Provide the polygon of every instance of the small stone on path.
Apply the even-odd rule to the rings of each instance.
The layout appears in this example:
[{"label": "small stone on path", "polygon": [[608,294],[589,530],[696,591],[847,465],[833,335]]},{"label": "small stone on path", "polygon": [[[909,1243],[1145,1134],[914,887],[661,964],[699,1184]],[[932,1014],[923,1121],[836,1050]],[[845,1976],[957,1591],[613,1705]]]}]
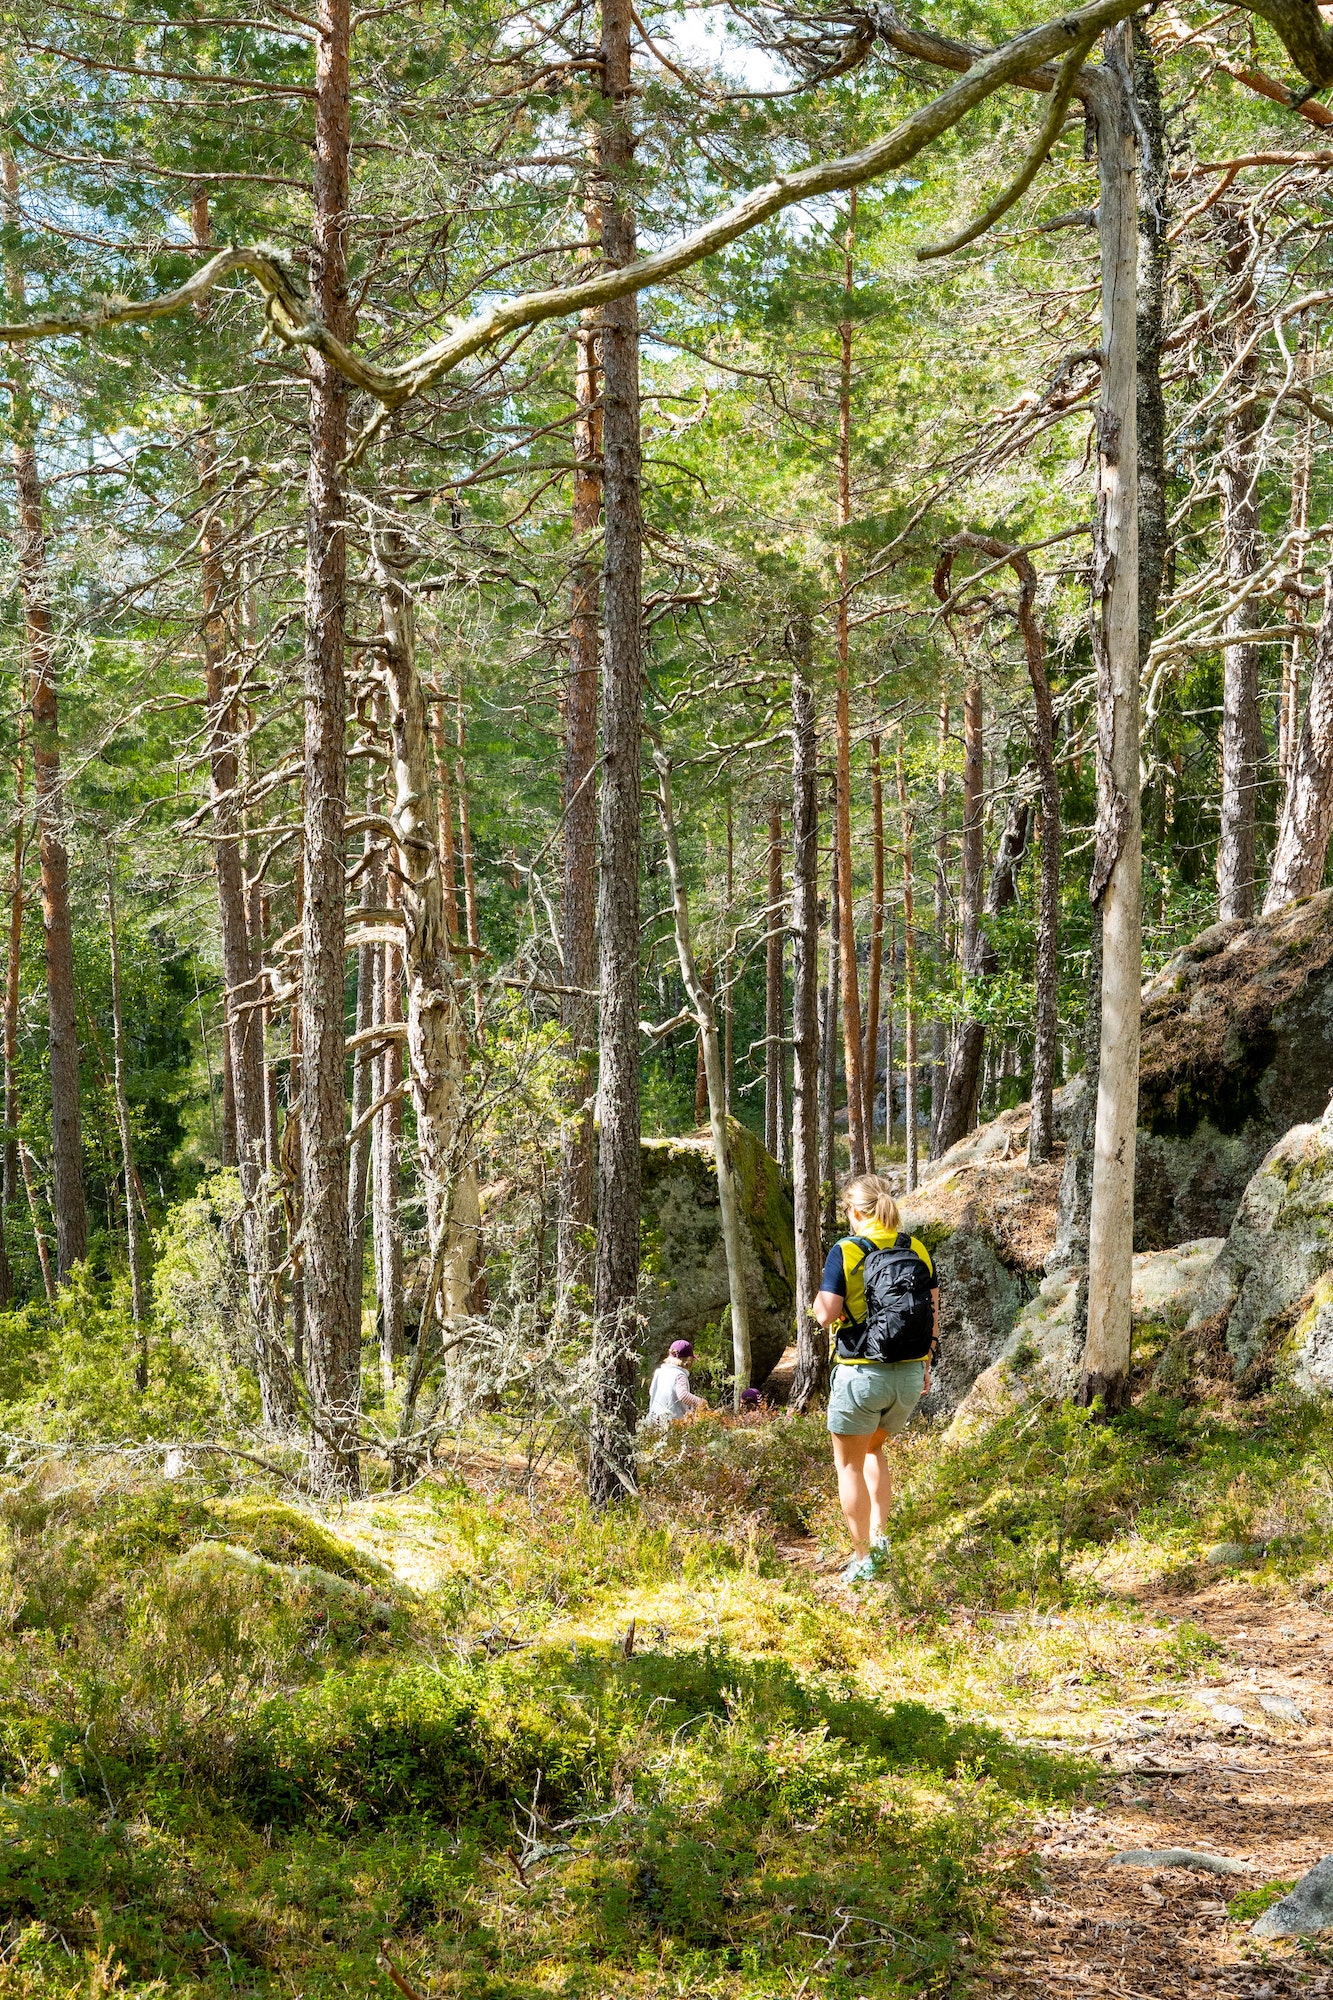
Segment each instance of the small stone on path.
[{"label": "small stone on path", "polygon": [[1303,1726],[1308,1726],[1308,1718],[1295,1702],[1285,1696],[1266,1694],[1260,1694],[1258,1703],[1265,1713],[1276,1719]]}]

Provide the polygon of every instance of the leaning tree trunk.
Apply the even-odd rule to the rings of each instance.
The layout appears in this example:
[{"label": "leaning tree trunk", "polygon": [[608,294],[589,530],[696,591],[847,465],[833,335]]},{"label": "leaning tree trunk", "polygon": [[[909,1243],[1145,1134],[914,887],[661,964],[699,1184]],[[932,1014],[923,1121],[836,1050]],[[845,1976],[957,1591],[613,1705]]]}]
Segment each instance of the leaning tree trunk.
[{"label": "leaning tree trunk", "polygon": [[[342,378],[325,358],[312,351],[308,480],[304,687],[305,897],[301,972],[302,1228],[306,1360],[312,1423],[312,1483],[320,1492],[355,1491],[359,1485],[360,1326],[348,1225],[343,994],[346,928],[344,898],[347,793],[345,619],[347,557],[341,466],[347,450],[347,392]],[[317,0],[315,135],[311,296],[316,316],[346,342],[352,336],[347,277],[350,135],[350,0]]]},{"label": "leaning tree trunk", "polygon": [[1134,145],[1128,96],[1114,66],[1089,73],[1099,153],[1099,227],[1102,281],[1102,385],[1098,416],[1097,517],[1094,540],[1094,655],[1097,667],[1099,808],[1091,893],[1102,912],[1103,952],[1100,1055],[1089,1226],[1087,1332],[1079,1396],[1117,1409],[1128,1395],[1141,976],[1136,351],[1137,202]]},{"label": "leaning tree trunk", "polygon": [[[1256,879],[1256,808],[1263,740],[1259,709],[1259,646],[1247,637],[1262,621],[1252,595],[1229,611],[1224,620],[1220,833],[1218,854],[1219,920],[1248,919],[1254,915]],[[1222,495],[1222,550],[1225,592],[1232,598],[1249,583],[1259,563],[1257,448],[1261,417],[1254,396],[1258,362],[1255,354],[1239,359],[1230,384],[1230,405],[1224,421],[1220,476]],[[1239,358],[1252,339],[1256,306],[1248,231],[1237,216],[1228,227],[1227,266],[1239,290],[1234,323],[1234,351]]]},{"label": "leaning tree trunk", "polygon": [[439,1273],[438,1296],[423,1301],[420,1340],[426,1340],[437,1310],[445,1325],[466,1316],[480,1239],[480,1214],[468,1096],[468,1047],[437,852],[438,815],[432,778],[426,698],[416,668],[412,600],[402,576],[402,549],[378,535],[372,545],[385,639],[384,660],[392,739],[392,788],[390,808],[402,884],[404,972],[408,1061],[432,1265]]},{"label": "leaning tree trunk", "polygon": [[567,1037],[569,1073],[562,1143],[557,1234],[557,1293],[563,1302],[574,1286],[585,1287],[590,1273],[590,1236],[593,1220],[597,946],[596,940],[597,810],[596,769],[599,643],[599,578],[593,547],[602,511],[602,418],[600,406],[596,315],[584,315],[577,332],[575,471],[572,528],[580,549],[571,580],[570,639],[564,703],[563,966],[562,1024]]},{"label": "leaning tree trunk", "polygon": [[792,793],[793,1091],[792,1154],[796,1264],[796,1330],[797,1364],[790,1399],[791,1406],[804,1411],[828,1394],[828,1339],[809,1311],[821,1281],[819,1096],[819,940],[817,751],[814,692],[811,680],[812,634],[809,619],[799,613],[789,627],[787,643],[792,662],[793,789]]},{"label": "leaning tree trunk", "polygon": [[[39,842],[41,889],[47,978],[53,1198],[59,1276],[64,1278],[87,1253],[87,1215],[83,1175],[72,926],[69,895],[50,584],[46,551],[42,481],[36,453],[36,415],[26,357],[16,353],[9,358],[10,421],[17,500],[17,563],[26,630],[28,687]],[[4,218],[12,229],[19,224],[17,171],[12,156],[0,153],[0,189]],[[6,263],[7,288],[13,305],[22,310],[26,298],[22,271],[15,257]]]},{"label": "leaning tree trunk", "polygon": [[[600,822],[599,965],[600,972],[598,1214],[595,1302],[597,1362],[588,1471],[589,1498],[603,1506],[632,1490],[631,1459],[635,1407],[640,1225],[639,922],[642,690],[642,516],[638,308],[632,294],[606,308],[603,320],[604,569],[603,756]],[[604,257],[610,266],[628,265],[635,255],[635,214],[628,180],[633,164],[631,53],[633,10],[629,0],[602,0],[604,118],[599,135],[600,162],[606,178],[602,201]]]},{"label": "leaning tree trunk", "polygon": [[1324,611],[1315,635],[1305,713],[1287,791],[1264,906],[1266,916],[1296,898],[1313,894],[1322,884],[1333,817],[1333,573],[1326,573]]},{"label": "leaning tree trunk", "polygon": [[688,908],[673,811],[669,759],[659,750],[654,759],[659,781],[659,802],[673,903],[674,929],[682,980],[698,1025],[704,1057],[710,1124],[714,1148],[721,1228],[727,1269],[733,1352],[733,1405],[740,1410],[742,1391],[751,1385],[751,1346],[739,1192],[731,1164],[725,1104],[725,1085],[716,1018],[711,996],[698,970],[692,948]]}]

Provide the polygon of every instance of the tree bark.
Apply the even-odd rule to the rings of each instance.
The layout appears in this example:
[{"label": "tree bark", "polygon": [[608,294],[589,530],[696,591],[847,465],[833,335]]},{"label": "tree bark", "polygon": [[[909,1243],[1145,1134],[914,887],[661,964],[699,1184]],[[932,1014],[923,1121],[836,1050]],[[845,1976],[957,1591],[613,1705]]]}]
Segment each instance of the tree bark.
[{"label": "tree bark", "polygon": [[[948,759],[950,706],[947,688],[941,691],[938,720],[938,758],[937,779],[938,819],[935,847],[934,911],[933,943],[937,989],[943,991],[949,955],[948,920],[949,898],[948,875],[949,850],[948,835]],[[940,1154],[939,1136],[948,1066],[948,1041],[945,1022],[937,1012],[932,1024],[932,1069],[930,1155],[933,1160]],[[887,1121],[892,1126],[891,1110]]]},{"label": "tree bark", "polygon": [[116,906],[114,850],[108,840],[106,852],[107,897],[112,1011],[114,1096],[126,1207],[127,1247],[131,1293],[131,1317],[137,1332],[135,1376],[136,1390],[142,1395],[148,1387],[147,1317],[144,1294],[139,1214],[136,1199],[136,1176],[126,1080],[127,1068],[121,993],[119,943]]},{"label": "tree bark", "polygon": [[569,1072],[562,1143],[557,1234],[557,1293],[563,1301],[574,1286],[586,1287],[589,1280],[594,1177],[594,1106],[597,1025],[596,980],[597,791],[596,786],[600,590],[594,544],[601,518],[601,419],[596,319],[585,314],[577,332],[575,471],[572,530],[580,551],[571,581],[570,647],[564,698],[563,984],[578,991],[561,995],[562,1024],[567,1038]]},{"label": "tree bark", "polygon": [[1171,182],[1167,135],[1155,60],[1141,17],[1132,21],[1134,88],[1147,147],[1139,161],[1138,266],[1136,305],[1139,587],[1138,608],[1140,673],[1144,668],[1155,633],[1169,550],[1164,400],[1161,382],[1161,360],[1165,331],[1166,282],[1168,265]]},{"label": "tree bark", "polygon": [[669,760],[659,749],[654,759],[658,775],[658,794],[672,895],[675,937],[683,984],[698,1024],[704,1055],[710,1123],[715,1157],[721,1228],[727,1267],[733,1355],[733,1406],[740,1410],[742,1391],[751,1385],[751,1346],[739,1195],[731,1165],[725,1106],[725,1088],[718,1031],[711,995],[698,970],[693,954],[687,901],[673,812]]},{"label": "tree bark", "polygon": [[768,910],[765,970],[765,1146],[772,1158],[778,1158],[782,1142],[782,1068],[784,1064],[784,952],[786,921],[783,907],[782,838],[781,804],[774,800],[769,809],[767,861]]},{"label": "tree bark", "polygon": [[[400,1206],[402,1101],[396,1094],[402,1081],[402,1042],[392,1031],[402,1023],[402,974],[397,947],[386,942],[379,953],[379,1021],[388,1032],[376,1060],[375,1101],[386,1100],[374,1121],[374,1245],[382,1379],[387,1385],[404,1354],[404,1292],[403,1239]],[[394,878],[389,876],[387,902],[391,908],[398,899]]]},{"label": "tree bark", "polygon": [[[1245,637],[1261,624],[1260,608],[1249,597],[1227,614],[1224,621],[1220,833],[1218,854],[1219,920],[1248,919],[1254,915],[1256,890],[1256,805],[1263,737],[1259,709],[1259,646]],[[1226,591],[1233,596],[1254,574],[1259,557],[1256,451],[1261,417],[1253,397],[1258,361],[1252,354],[1239,362],[1231,381],[1220,465],[1222,504],[1222,556]],[[1238,215],[1225,223],[1227,266],[1237,291],[1233,342],[1236,356],[1251,342],[1256,306],[1248,231]]]},{"label": "tree bark", "polygon": [[479,972],[480,964],[479,916],[470,821],[470,811],[465,758],[465,718],[461,675],[455,703],[456,747],[455,783],[459,818],[459,847],[462,860],[466,938],[472,990],[474,1025],[480,1033],[483,1017]]},{"label": "tree bark", "polygon": [[[1099,153],[1099,228],[1102,280],[1102,383],[1098,417],[1097,518],[1094,551],[1094,655],[1097,669],[1099,813],[1091,892],[1102,912],[1103,954],[1100,1054],[1089,1227],[1087,1336],[1079,1395],[1085,1403],[1100,1397],[1107,1411],[1120,1407],[1128,1394],[1131,1330],[1130,1310],[1141,985],[1138,578],[1136,388],[1136,168],[1128,98],[1118,70],[1109,62],[1090,74]],[[1109,53],[1118,56],[1123,37],[1108,34]]]},{"label": "tree bark", "polygon": [[796,1264],[796,1328],[797,1364],[790,1399],[791,1407],[805,1411],[827,1397],[829,1340],[809,1311],[821,1279],[819,1099],[819,937],[817,756],[814,692],[811,677],[812,633],[809,619],[798,614],[788,627],[787,646],[792,664],[793,789],[792,793],[793,1089],[792,1154]]},{"label": "tree bark", "polygon": [[873,894],[866,1016],[863,1041],[862,1062],[864,1097],[863,1121],[871,1168],[874,1164],[874,1137],[880,1031],[885,889],[883,794],[880,735],[875,734],[871,739],[872,865]]},{"label": "tree bark", "polygon": [[903,910],[904,916],[904,1048],[905,1182],[908,1193],[915,1191],[918,1174],[917,1100],[917,1062],[915,996],[915,943],[913,853],[914,816],[911,810],[905,778],[901,731],[896,746],[896,775],[902,827]]},{"label": "tree bark", "polygon": [[[598,1217],[595,1301],[597,1368],[588,1472],[589,1496],[600,1507],[630,1491],[636,1378],[640,1222],[639,931],[642,687],[642,519],[638,309],[632,294],[608,307],[603,320],[604,563],[603,760],[600,816],[599,934],[599,1080]],[[635,255],[635,213],[630,185],[635,145],[631,119],[633,10],[629,0],[604,0],[601,8],[603,114],[599,132],[604,256],[607,265],[627,265]]]},{"label": "tree bark", "polygon": [[[26,818],[26,712],[20,701],[18,717],[18,742],[15,761],[14,840],[3,1024],[5,1146],[3,1176],[3,1203],[6,1219],[18,1198],[19,1160],[18,1030],[27,831]],[[12,1279],[7,1253],[3,1258],[4,1302],[7,1306],[12,1294]],[[45,1273],[44,1246],[39,1242]]]},{"label": "tree bark", "polygon": [[1324,609],[1314,640],[1305,712],[1286,797],[1264,905],[1264,915],[1272,913],[1291,901],[1314,893],[1322,884],[1333,820],[1333,571],[1326,574]]},{"label": "tree bark", "polygon": [[[861,1041],[862,1034],[854,908],[854,878],[851,831],[851,737],[849,683],[849,598],[850,570],[847,534],[851,519],[851,436],[852,324],[845,318],[839,325],[841,357],[839,399],[838,486],[838,522],[840,534],[837,556],[839,594],[837,604],[836,760],[837,766],[836,834],[839,862],[839,920],[844,1056],[850,1161],[853,1174],[870,1170],[871,1160],[864,1124],[864,1088],[862,1078]],[[853,250],[858,196],[851,192],[844,256],[844,297],[849,297],[853,288]]]},{"label": "tree bark", "polygon": [[[72,925],[69,897],[53,629],[44,524],[44,497],[36,450],[36,414],[26,356],[11,355],[10,421],[17,499],[17,560],[26,631],[28,689],[39,844],[48,1005],[53,1205],[56,1228],[58,1276],[63,1279],[87,1253],[87,1216],[83,1174]],[[0,197],[6,222],[15,230],[19,223],[17,168],[11,155],[0,153]],[[22,313],[26,295],[21,267],[13,257],[5,265],[10,302]]]},{"label": "tree bark", "polygon": [[829,935],[827,981],[822,998],[821,1041],[821,1130],[824,1195],[823,1221],[824,1233],[831,1239],[836,1232],[838,1205],[836,1162],[836,1095],[839,1022],[840,926],[839,861],[837,830],[837,788],[835,783],[830,803],[834,834],[831,844],[830,883],[828,906]]},{"label": "tree bark", "polygon": [[[341,466],[347,447],[347,392],[342,378],[322,355],[312,352],[307,517],[304,764],[305,876],[301,1009],[302,1237],[307,1376],[312,1408],[311,1477],[316,1490],[326,1494],[359,1489],[360,1327],[348,1224],[343,999],[345,936],[344,880],[347,777],[345,627],[347,552]],[[315,139],[310,287],[314,311],[345,340],[352,334],[347,280],[350,150],[350,0],[316,0]]]},{"label": "tree bark", "polygon": [[[380,945],[364,941],[357,948],[355,1035],[358,1043],[353,1055],[351,1119],[353,1131],[360,1127],[374,1099],[374,1053],[368,1033],[378,1021],[375,1012]],[[364,1289],[365,1227],[373,1136],[368,1126],[349,1146],[348,1183],[348,1221],[354,1291],[359,1311]],[[367,830],[361,866],[360,905],[363,913],[381,906],[385,895],[384,875],[375,831]],[[374,777],[369,776],[366,788],[366,815],[374,814],[376,803]]]},{"label": "tree bark", "polygon": [[[1300,730],[1300,689],[1305,642],[1303,599],[1294,592],[1289,598],[1289,620],[1296,628],[1284,658],[1279,711],[1278,746],[1278,773],[1283,815],[1295,771]],[[1302,537],[1308,527],[1313,435],[1313,412],[1306,409],[1295,445],[1289,522],[1294,533]],[[1302,332],[1297,361],[1298,379],[1308,388],[1313,381],[1313,354],[1307,333]],[[1303,563],[1304,546],[1300,543],[1292,565],[1298,572]]]},{"label": "tree bark", "polygon": [[[224,989],[224,1043],[231,1076],[235,1127],[235,1152],[243,1203],[242,1228],[249,1298],[255,1330],[255,1358],[265,1430],[277,1436],[289,1430],[295,1415],[294,1385],[277,1330],[271,1261],[266,1168],[262,981],[252,948],[242,842],[238,695],[227,657],[223,602],[225,583],[217,494],[218,472],[215,438],[207,413],[202,411],[195,456],[203,518],[201,526],[202,626],[206,709],[209,734],[209,774]],[[212,240],[208,197],[196,190],[190,209],[196,247],[207,248]]]},{"label": "tree bark", "polygon": [[[980,683],[974,680],[967,683],[964,694],[964,752],[961,924],[961,960],[965,982],[983,977],[985,940],[980,921],[984,859],[983,707]],[[942,1155],[974,1125],[985,1036],[983,1023],[965,1011],[956,1030],[937,1131],[936,1149]],[[935,588],[942,598],[948,598],[948,558],[936,572]]]},{"label": "tree bark", "polygon": [[[406,990],[406,1037],[432,1268],[437,1274],[438,1296],[424,1300],[419,1344],[426,1342],[437,1311],[445,1326],[467,1315],[480,1244],[481,1221],[468,1096],[467,1036],[452,951],[436,842],[439,820],[432,779],[425,694],[416,668],[413,605],[402,571],[403,551],[391,536],[376,536],[371,544],[385,637],[384,664],[392,742],[390,818],[393,824],[403,907],[403,973]],[[405,1395],[401,1434],[410,1437],[413,1397]],[[426,1359],[424,1347],[411,1377],[419,1388]]]}]

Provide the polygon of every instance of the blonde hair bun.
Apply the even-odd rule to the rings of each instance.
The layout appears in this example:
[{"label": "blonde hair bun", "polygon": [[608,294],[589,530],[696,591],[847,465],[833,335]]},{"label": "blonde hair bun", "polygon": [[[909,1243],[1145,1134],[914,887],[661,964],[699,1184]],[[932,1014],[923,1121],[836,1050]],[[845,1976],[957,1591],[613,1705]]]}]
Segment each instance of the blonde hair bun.
[{"label": "blonde hair bun", "polygon": [[855,1177],[845,1184],[842,1191],[844,1208],[863,1216],[871,1216],[882,1227],[897,1233],[900,1225],[900,1213],[891,1184],[887,1177],[876,1174],[863,1174]]}]

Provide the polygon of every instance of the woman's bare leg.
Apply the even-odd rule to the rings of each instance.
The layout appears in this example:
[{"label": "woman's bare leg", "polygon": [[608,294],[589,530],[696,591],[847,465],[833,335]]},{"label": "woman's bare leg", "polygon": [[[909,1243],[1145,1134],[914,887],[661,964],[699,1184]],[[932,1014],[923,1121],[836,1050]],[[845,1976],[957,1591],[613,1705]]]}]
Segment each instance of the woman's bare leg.
[{"label": "woman's bare leg", "polygon": [[884,1433],[878,1432],[868,1436],[832,1436],[840,1504],[857,1554],[867,1554],[873,1536],[881,1532],[891,1490],[890,1476],[882,1454]]}]

